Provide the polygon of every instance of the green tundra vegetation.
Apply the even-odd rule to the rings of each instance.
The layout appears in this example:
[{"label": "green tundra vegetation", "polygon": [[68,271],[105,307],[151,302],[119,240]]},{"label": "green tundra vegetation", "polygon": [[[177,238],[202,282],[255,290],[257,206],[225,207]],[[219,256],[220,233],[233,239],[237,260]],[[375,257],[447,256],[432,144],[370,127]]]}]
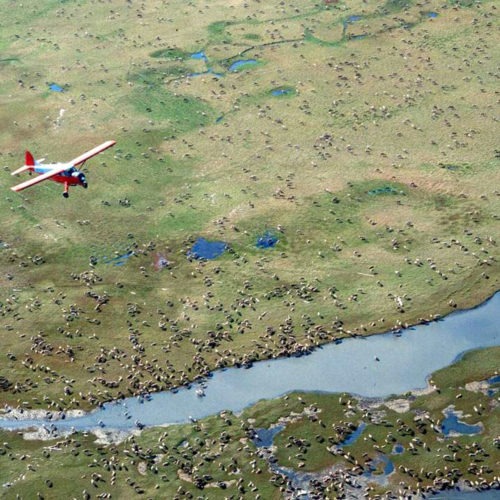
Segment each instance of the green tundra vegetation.
[{"label": "green tundra vegetation", "polygon": [[[0,123],[0,212],[3,220],[0,235],[0,403],[27,409],[90,409],[113,398],[178,387],[215,369],[289,354],[347,336],[368,335],[424,321],[480,303],[498,289],[499,152],[497,143],[498,17],[495,1],[389,1],[371,5],[361,1],[281,1],[173,0],[118,1],[44,0],[23,3],[0,0]],[[20,181],[9,174],[23,163],[26,148],[47,162],[66,161],[110,138],[118,144],[87,163],[89,190],[72,189],[68,200],[63,199],[61,185],[49,181],[17,194],[8,189]],[[226,243],[226,252],[214,259],[199,259],[190,252],[198,238]],[[257,239],[268,233],[278,242],[271,248],[258,248]],[[214,432],[222,425],[214,416]]]}]

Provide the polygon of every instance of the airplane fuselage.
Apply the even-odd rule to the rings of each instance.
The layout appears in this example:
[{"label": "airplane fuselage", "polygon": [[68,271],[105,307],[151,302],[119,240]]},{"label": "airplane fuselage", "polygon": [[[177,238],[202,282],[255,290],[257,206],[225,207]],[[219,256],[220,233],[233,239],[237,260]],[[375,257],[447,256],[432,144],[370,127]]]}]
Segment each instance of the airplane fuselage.
[{"label": "airplane fuselage", "polygon": [[[50,178],[52,180],[69,186],[80,185],[87,189],[88,185],[85,174],[76,168],[74,167],[70,167],[65,170],[55,175]],[[37,164],[33,167],[33,171],[38,174],[45,174],[60,167],[63,163],[58,163],[54,164],[46,164],[48,165]]]}]

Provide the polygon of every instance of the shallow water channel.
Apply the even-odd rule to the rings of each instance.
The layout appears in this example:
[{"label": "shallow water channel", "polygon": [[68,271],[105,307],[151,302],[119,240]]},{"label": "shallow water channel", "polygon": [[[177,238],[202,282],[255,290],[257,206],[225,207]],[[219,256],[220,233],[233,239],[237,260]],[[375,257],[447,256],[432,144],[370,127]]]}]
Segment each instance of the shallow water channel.
[{"label": "shallow water channel", "polygon": [[328,344],[306,356],[256,362],[251,368],[233,368],[216,371],[203,385],[204,396],[200,397],[199,386],[154,394],[144,398],[131,398],[106,404],[100,409],[80,417],[66,418],[52,422],[42,419],[22,419],[6,418],[0,419],[0,428],[15,429],[56,425],[58,430],[91,430],[97,428],[120,430],[130,430],[137,427],[186,422],[226,410],[238,412],[261,399],[272,399],[292,391],[348,392],[369,397],[383,397],[426,387],[429,374],[450,364],[466,351],[477,348],[500,345],[500,291],[478,308],[454,313],[439,321],[407,329],[396,335],[391,333],[361,338],[349,338],[338,344]]}]

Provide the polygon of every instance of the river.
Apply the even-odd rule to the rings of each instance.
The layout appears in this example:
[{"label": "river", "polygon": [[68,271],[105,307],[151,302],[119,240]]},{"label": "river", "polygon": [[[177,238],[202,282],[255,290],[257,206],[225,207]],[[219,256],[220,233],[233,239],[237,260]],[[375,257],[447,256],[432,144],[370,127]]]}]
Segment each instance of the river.
[{"label": "river", "polygon": [[500,344],[499,312],[500,308],[500,291],[493,296],[477,308],[453,313],[439,321],[402,330],[400,336],[390,333],[361,338],[352,338],[318,348],[311,355],[257,362],[250,368],[233,368],[216,371],[204,384],[204,396],[200,397],[196,391],[199,386],[155,394],[144,398],[131,398],[106,404],[100,409],[79,417],[69,417],[53,422],[41,419],[0,418],[0,429],[23,429],[45,425],[56,425],[58,430],[91,430],[97,428],[128,430],[138,427],[187,422],[226,410],[238,412],[261,399],[272,399],[292,391],[347,392],[368,397],[384,397],[427,387],[427,376],[433,372],[450,364],[466,351]]}]

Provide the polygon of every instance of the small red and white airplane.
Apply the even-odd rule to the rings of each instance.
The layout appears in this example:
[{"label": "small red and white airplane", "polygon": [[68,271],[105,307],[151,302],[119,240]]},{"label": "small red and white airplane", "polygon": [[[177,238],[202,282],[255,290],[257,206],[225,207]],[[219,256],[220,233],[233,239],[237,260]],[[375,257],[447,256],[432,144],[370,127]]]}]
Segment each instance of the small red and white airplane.
[{"label": "small red and white airplane", "polygon": [[66,163],[59,163],[42,165],[43,159],[35,160],[32,154],[28,151],[25,152],[25,165],[13,172],[12,175],[16,175],[25,171],[34,172],[41,175],[37,177],[24,182],[11,188],[13,191],[18,192],[48,179],[64,184],[64,190],[63,195],[66,199],[69,195],[69,186],[80,185],[87,189],[88,184],[84,173],[76,168],[84,164],[87,160],[109,148],[117,143],[113,140],[109,140]]}]

